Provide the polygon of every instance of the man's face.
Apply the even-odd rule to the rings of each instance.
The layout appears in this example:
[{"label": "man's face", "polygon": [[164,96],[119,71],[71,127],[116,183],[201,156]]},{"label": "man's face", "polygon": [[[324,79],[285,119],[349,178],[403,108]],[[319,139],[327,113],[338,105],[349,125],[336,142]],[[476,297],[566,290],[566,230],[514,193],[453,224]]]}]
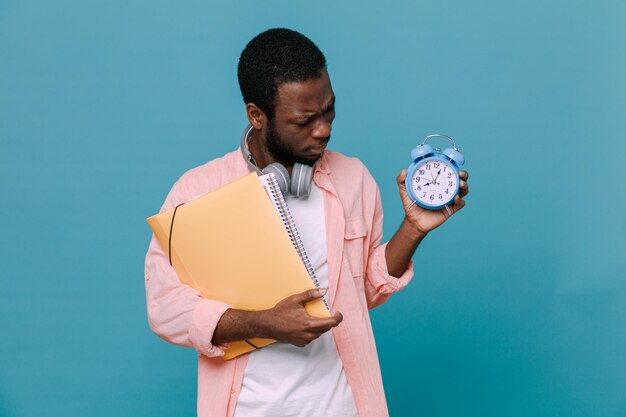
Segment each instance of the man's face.
[{"label": "man's face", "polygon": [[276,160],[287,166],[291,166],[296,162],[309,165],[313,165],[322,155],[330,138],[332,125],[335,115],[335,98],[327,72],[323,70],[320,77],[302,82],[291,82],[279,85],[275,102],[274,119],[268,120],[266,142],[267,148]]}]

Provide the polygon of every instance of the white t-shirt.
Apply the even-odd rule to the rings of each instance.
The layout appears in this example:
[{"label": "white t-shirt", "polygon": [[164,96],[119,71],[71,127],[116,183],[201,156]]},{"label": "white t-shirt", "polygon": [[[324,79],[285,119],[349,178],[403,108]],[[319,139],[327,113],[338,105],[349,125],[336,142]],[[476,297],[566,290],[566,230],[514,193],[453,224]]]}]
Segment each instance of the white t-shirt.
[{"label": "white t-shirt", "polygon": [[[237,402],[235,417],[358,417],[351,389],[347,382],[343,368],[330,330],[303,348],[278,342],[251,353],[244,374],[242,387]],[[299,199],[288,196],[286,200],[297,227],[304,246],[322,288],[328,286],[328,271],[326,247],[326,234],[323,192],[313,183],[309,199]]]}]

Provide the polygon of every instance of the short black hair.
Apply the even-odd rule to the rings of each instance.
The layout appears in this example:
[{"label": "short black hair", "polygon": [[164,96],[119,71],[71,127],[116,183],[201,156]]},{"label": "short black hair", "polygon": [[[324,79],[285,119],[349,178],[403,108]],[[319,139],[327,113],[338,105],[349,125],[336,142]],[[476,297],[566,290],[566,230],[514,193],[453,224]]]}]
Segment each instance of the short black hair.
[{"label": "short black hair", "polygon": [[261,33],[254,37],[243,50],[240,57],[238,67],[238,79],[243,99],[245,104],[254,103],[265,113],[270,120],[274,118],[275,100],[278,88],[283,83],[304,81],[320,77],[326,66],[326,59],[318,47],[307,37],[293,30],[282,28],[274,28]]}]

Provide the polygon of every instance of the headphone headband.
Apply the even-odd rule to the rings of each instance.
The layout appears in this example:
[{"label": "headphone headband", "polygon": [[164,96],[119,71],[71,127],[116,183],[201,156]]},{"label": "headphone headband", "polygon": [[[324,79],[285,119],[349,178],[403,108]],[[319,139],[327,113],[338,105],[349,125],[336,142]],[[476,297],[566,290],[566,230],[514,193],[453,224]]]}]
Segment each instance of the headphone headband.
[{"label": "headphone headband", "polygon": [[256,172],[260,175],[263,175],[263,172],[257,167],[256,162],[250,152],[248,146],[248,141],[250,134],[254,128],[250,123],[244,130],[241,137],[241,151],[246,161],[251,172]]}]

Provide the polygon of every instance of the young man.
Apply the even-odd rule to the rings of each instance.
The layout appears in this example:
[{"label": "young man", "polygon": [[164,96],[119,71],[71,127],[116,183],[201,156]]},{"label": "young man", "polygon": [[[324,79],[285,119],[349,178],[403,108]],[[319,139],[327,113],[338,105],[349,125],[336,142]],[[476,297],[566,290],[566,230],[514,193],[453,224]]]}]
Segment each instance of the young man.
[{"label": "young man", "polygon": [[[405,170],[396,178],[406,216],[399,229],[389,242],[382,244],[382,209],[378,189],[373,179],[359,160],[326,150],[335,116],[335,99],[323,54],[309,39],[288,29],[272,29],[257,35],[246,47],[240,57],[238,74],[249,124],[244,133],[241,148],[184,174],[171,190],[162,208],[166,210],[249,173],[272,166],[289,176],[298,176],[297,187],[311,188],[304,196],[287,195],[287,200],[320,283],[326,290],[314,290],[288,297],[273,308],[256,312],[236,310],[221,302],[203,298],[193,289],[180,282],[157,241],[153,238],[146,260],[146,285],[149,323],[154,332],[171,343],[193,347],[199,352],[198,385],[198,416],[207,416],[345,416],[376,417],[388,415],[382,382],[368,310],[384,303],[391,294],[407,285],[412,276],[412,256],[421,240],[431,231],[464,206],[463,198],[468,192],[466,172],[461,172],[461,191],[450,211],[429,211],[413,206],[404,187]],[[256,337],[277,339],[277,343],[229,361],[220,358],[227,343]],[[313,318],[302,307],[307,301],[324,296],[331,308],[331,318]],[[309,184],[306,174],[307,168],[313,179]]]}]

